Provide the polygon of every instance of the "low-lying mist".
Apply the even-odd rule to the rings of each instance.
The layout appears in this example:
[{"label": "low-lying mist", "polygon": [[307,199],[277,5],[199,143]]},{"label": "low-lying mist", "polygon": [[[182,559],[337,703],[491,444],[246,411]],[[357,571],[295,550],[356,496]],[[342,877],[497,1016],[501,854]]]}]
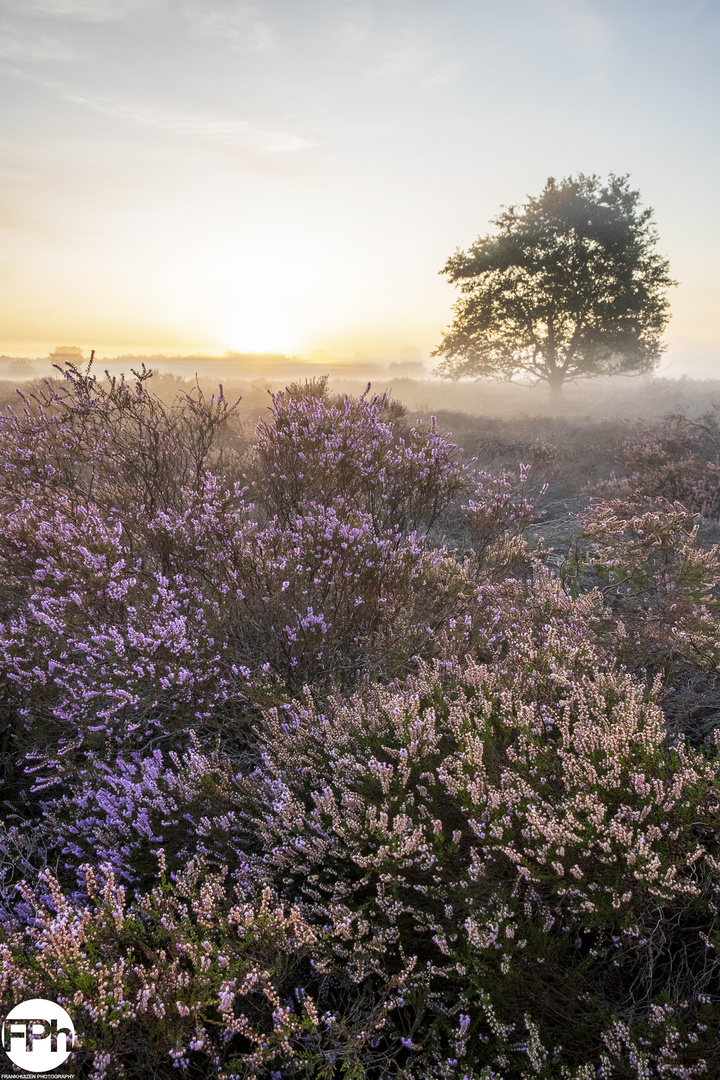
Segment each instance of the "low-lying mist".
[{"label": "low-lying mist", "polygon": [[[212,391],[222,381],[227,398],[243,397],[240,412],[246,416],[258,409],[261,416],[268,403],[267,391],[281,389],[288,383],[328,375],[330,391],[360,396],[371,383],[371,394],[390,393],[411,411],[423,415],[442,412],[461,413],[474,417],[560,417],[577,421],[630,418],[660,419],[669,414],[701,415],[720,402],[720,380],[655,376],[599,378],[566,384],[558,401],[551,400],[546,386],[481,380],[454,381],[433,377],[433,360],[369,360],[341,361],[326,354],[315,354],[309,359],[290,357],[281,354],[229,353],[222,357],[192,356],[179,357],[130,355],[95,359],[94,370],[99,377],[107,368],[114,376],[144,365],[154,371],[153,389],[160,397],[173,396],[183,385],[198,382],[204,391]],[[29,389],[36,380],[61,377],[55,365],[62,367],[63,355],[59,348],[53,356],[33,360],[0,355],[0,398],[3,404],[15,399],[15,388]],[[83,366],[87,361],[78,351],[67,358]]]},{"label": "low-lying mist", "polygon": [[[387,394],[404,408],[409,419],[427,422],[434,414],[440,432],[451,433],[453,442],[464,450],[464,459],[475,458],[479,467],[495,471],[517,470],[522,463],[531,467],[535,486],[549,485],[545,500],[553,504],[552,513],[564,514],[578,499],[584,504],[589,486],[616,473],[624,442],[643,428],[649,432],[662,428],[670,417],[683,416],[691,420],[720,408],[720,380],[673,379],[662,377],[606,378],[565,385],[559,400],[552,400],[544,384],[535,387],[507,382],[463,381],[462,383],[430,377],[394,376],[389,364],[366,365],[360,375],[350,365],[341,369],[329,363],[325,369],[317,365],[266,354],[226,357],[223,361],[200,357],[171,358],[124,356],[109,361],[100,358],[93,367],[100,379],[106,367],[115,375],[145,366],[154,372],[148,388],[169,405],[180,394],[198,387],[206,396],[216,393],[221,382],[227,401],[238,404],[230,425],[243,445],[251,445],[260,419],[268,419],[272,393],[294,383],[300,387],[317,387],[317,379],[328,374],[327,392],[357,397]],[[8,378],[0,380],[0,408],[17,404],[17,392],[32,396],[46,378],[61,378],[50,360],[31,362],[5,359]],[[565,509],[554,510],[559,499]],[[419,365],[414,361],[405,365],[408,368]]]}]

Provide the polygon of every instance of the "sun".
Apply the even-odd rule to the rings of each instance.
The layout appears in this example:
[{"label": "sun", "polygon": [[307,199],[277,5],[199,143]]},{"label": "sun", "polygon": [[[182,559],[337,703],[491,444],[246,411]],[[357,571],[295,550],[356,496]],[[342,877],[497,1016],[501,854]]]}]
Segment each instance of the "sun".
[{"label": "sun", "polygon": [[227,342],[227,346],[230,351],[243,353],[276,353],[291,354],[297,351],[297,339],[291,319],[269,306],[254,306],[252,310],[247,310],[233,316],[226,330],[214,335]]}]

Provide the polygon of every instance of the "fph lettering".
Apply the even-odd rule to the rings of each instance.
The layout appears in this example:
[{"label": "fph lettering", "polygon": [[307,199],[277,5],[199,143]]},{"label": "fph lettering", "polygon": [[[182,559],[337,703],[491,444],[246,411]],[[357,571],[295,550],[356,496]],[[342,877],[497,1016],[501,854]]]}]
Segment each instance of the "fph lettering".
[{"label": "fph lettering", "polygon": [[40,1018],[13,1018],[5,1021],[4,1026],[4,1050],[9,1053],[12,1047],[11,1039],[23,1039],[25,1043],[25,1052],[33,1052],[34,1042],[43,1040],[50,1036],[50,1050],[53,1054],[58,1052],[58,1035],[64,1036],[64,1052],[67,1053],[72,1048],[73,1036],[69,1027],[59,1027],[55,1018],[50,1021]]}]

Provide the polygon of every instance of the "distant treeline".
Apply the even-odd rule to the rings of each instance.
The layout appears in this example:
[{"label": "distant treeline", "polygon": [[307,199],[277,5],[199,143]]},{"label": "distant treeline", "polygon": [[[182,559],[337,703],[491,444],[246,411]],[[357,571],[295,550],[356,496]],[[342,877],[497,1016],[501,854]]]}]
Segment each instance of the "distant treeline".
[{"label": "distant treeline", "polygon": [[[375,359],[362,357],[347,361],[321,352],[310,357],[290,356],[280,353],[250,353],[228,352],[221,356],[200,354],[179,356],[128,354],[111,357],[99,355],[95,366],[101,371],[108,367],[114,374],[144,365],[164,374],[178,374],[184,377],[192,377],[196,374],[207,378],[288,380],[325,373],[352,378],[363,379],[385,377],[400,377],[423,378],[428,374],[433,362],[420,359]],[[62,365],[66,358],[76,363],[83,359],[81,350],[66,355],[57,348],[50,356],[36,358],[0,356],[0,379],[25,379],[52,374],[53,365]]]},{"label": "distant treeline", "polygon": [[[242,398],[241,415],[265,414],[269,389],[281,389],[287,382],[329,374],[332,391],[360,395],[371,381],[373,394],[388,391],[419,415],[446,412],[463,413],[474,417],[553,416],[588,420],[635,418],[656,419],[674,413],[700,416],[720,402],[720,379],[667,378],[658,376],[601,378],[565,385],[560,402],[551,402],[545,385],[534,387],[518,383],[477,380],[454,381],[423,376],[423,362],[415,360],[384,364],[373,362],[341,365],[337,363],[317,364],[276,354],[228,354],[224,358],[129,356],[96,360],[95,369],[99,375],[106,367],[115,375],[144,365],[154,370],[153,390],[162,397],[173,397],[184,382],[195,382],[196,374],[203,391],[212,392],[222,381],[227,398]],[[32,361],[0,356],[0,401],[3,405],[16,400],[16,387],[57,375],[50,359]]]}]

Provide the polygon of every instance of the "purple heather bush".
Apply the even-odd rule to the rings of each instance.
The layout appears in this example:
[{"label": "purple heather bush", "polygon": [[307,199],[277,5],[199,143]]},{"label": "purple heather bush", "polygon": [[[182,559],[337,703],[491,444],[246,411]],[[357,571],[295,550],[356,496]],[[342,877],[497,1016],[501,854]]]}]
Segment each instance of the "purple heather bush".
[{"label": "purple heather bush", "polygon": [[598,489],[621,497],[628,492],[651,499],[657,498],[681,502],[691,513],[717,521],[720,516],[720,418],[717,408],[712,412],[695,419],[680,415],[668,416],[661,426],[640,428],[624,440],[619,457],[620,472],[598,485]]},{"label": "purple heather bush", "polygon": [[482,472],[434,424],[409,423],[403,407],[385,397],[333,397],[322,379],[276,393],[252,443],[221,393],[208,401],[197,388],[168,405],[151,393],[150,372],[105,381],[69,365],[64,378],[25,398],[0,421],[0,501],[7,517],[0,550],[0,799],[0,993],[4,1007],[31,997],[51,997],[71,1011],[80,1038],[74,1054],[82,1075],[99,1080],[171,1077],[444,1080],[683,1080],[720,1074],[720,821],[719,549],[703,541],[702,523],[714,514],[716,467],[711,420],[640,434],[623,449],[625,475],[602,486],[581,518],[565,558],[546,563],[526,470]]},{"label": "purple heather bush", "polygon": [[259,425],[256,452],[255,483],[260,501],[267,510],[276,514],[281,525],[287,525],[308,502],[332,504],[337,500],[368,515],[376,532],[405,535],[417,531],[427,532],[454,498],[462,491],[470,465],[459,466],[455,452],[459,449],[438,432],[433,417],[429,428],[408,427],[386,396],[370,398],[366,395],[355,400],[286,392],[273,395],[270,420]]}]

